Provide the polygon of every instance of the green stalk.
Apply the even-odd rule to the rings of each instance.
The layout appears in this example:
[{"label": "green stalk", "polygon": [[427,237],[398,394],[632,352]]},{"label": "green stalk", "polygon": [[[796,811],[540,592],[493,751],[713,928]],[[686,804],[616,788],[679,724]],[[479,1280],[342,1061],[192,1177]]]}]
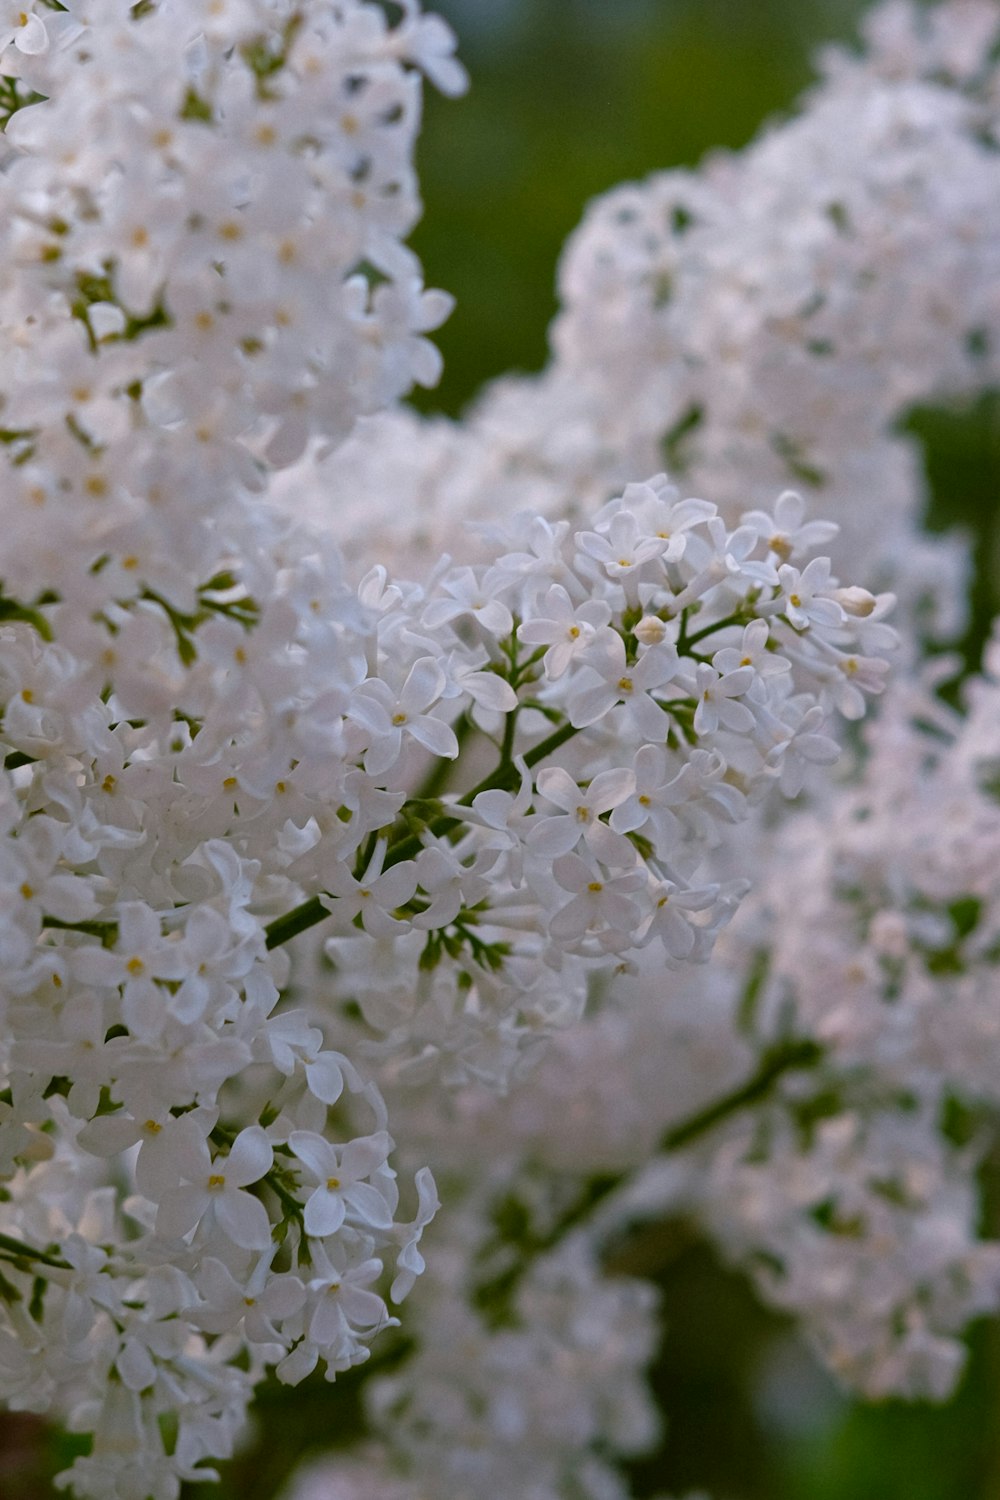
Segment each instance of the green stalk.
[{"label": "green stalk", "polygon": [[[325,919],[330,913],[317,897],[312,897],[266,926],[266,945],[269,950],[283,945],[299,934]],[[509,789],[517,783],[518,773],[513,761],[502,759],[494,771],[459,799],[458,806],[469,806],[480,793],[494,789]],[[546,758],[580,731],[567,722],[526,753],[524,759],[529,768]],[[385,862],[386,869],[418,854],[424,845],[421,834],[412,834],[389,846]],[[428,825],[427,831],[439,838],[462,826],[463,819],[444,814]]]}]

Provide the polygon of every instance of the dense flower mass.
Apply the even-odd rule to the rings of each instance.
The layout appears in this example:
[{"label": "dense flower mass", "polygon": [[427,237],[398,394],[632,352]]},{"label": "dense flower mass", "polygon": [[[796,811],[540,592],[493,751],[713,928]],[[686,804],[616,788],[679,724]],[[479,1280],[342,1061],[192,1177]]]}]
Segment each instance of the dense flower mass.
[{"label": "dense flower mass", "polygon": [[994,0],[956,0],[930,9],[903,3],[882,4],[866,21],[866,51],[828,50],[821,79],[797,116],[772,127],[740,153],[713,153],[698,171],[672,171],[617,188],[592,202],[562,255],[550,366],[538,377],[507,377],[489,386],[466,421],[422,423],[398,410],[364,422],[333,464],[306,464],[278,493],[336,526],[345,549],[357,550],[360,516],[379,506],[393,547],[431,557],[460,521],[531,507],[552,516],[583,513],[635,476],[663,467],[692,493],[710,495],[729,524],[791,485],[808,500],[810,513],[839,520],[836,567],[876,588],[893,588],[919,628],[950,636],[961,622],[967,557],[960,540],[921,530],[927,485],[919,446],[900,426],[911,407],[995,387],[1000,379],[998,82],[993,48],[999,23]]},{"label": "dense flower mass", "polygon": [[[73,4],[0,17],[0,507],[0,954],[0,1396],[94,1436],[59,1482],[94,1500],[172,1500],[242,1438],[254,1385],[372,1363],[362,1467],[343,1470],[344,1493],[609,1500],[626,1493],[608,1454],[640,1451],[657,1427],[640,1375],[654,1345],[651,1289],[602,1273],[607,1246],[637,1219],[683,1213],[790,1311],[839,1375],[870,1394],[948,1392],[961,1358],[960,1329],[1000,1297],[1000,1251],[976,1239],[976,1134],[954,1130],[954,1115],[997,1100],[993,982],[997,960],[995,662],[958,717],[920,680],[915,637],[880,718],[836,773],[842,729],[883,692],[898,639],[886,616],[954,622],[962,543],[915,538],[922,490],[914,451],[893,427],[910,404],[996,379],[997,76],[985,59],[1000,22],[993,0],[952,0],[924,19],[897,3],[878,12],[865,58],[834,57],[803,113],[739,157],[614,193],[593,208],[566,255],[550,371],[491,391],[465,426],[422,425],[397,402],[440,370],[430,333],[450,308],[404,243],[419,210],[412,160],[423,74],[447,93],[465,86],[448,28],[407,0],[392,12],[360,0]],[[421,1235],[440,1208],[433,1169],[448,1186],[426,1277]],[[408,1345],[378,1374],[409,1292]],[[364,559],[374,516],[399,520]],[[459,515],[478,523],[434,552]]]}]

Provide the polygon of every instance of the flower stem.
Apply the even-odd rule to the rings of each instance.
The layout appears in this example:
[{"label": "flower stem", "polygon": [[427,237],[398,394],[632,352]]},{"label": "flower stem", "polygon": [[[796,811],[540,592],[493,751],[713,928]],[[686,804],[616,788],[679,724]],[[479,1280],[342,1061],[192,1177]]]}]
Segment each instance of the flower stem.
[{"label": "flower stem", "polygon": [[[329,915],[329,911],[316,896],[307,900],[271,922],[266,927],[266,945],[269,950],[283,945],[302,932],[317,924]],[[457,806],[468,807],[481,792],[494,789],[508,789],[517,782],[518,773],[512,759],[502,759],[494,771],[458,799]],[[529,768],[549,756],[580,731],[567,721],[525,754],[524,759]],[[410,834],[389,847],[385,861],[386,869],[418,854],[423,846],[422,834]],[[462,820],[446,813],[429,823],[427,831],[436,836],[444,836],[462,826]]]},{"label": "flower stem", "polygon": [[0,1233],[0,1255],[15,1263],[19,1261],[33,1261],[59,1269],[67,1270],[72,1268],[69,1262],[48,1252],[37,1249],[20,1241],[14,1237]]},{"label": "flower stem", "polygon": [[[790,1072],[814,1068],[823,1058],[823,1049],[814,1040],[803,1038],[779,1041],[762,1054],[755,1072],[746,1082],[672,1127],[661,1137],[658,1150],[664,1155],[679,1151],[705,1135],[721,1122],[768,1097],[782,1076]],[[566,1234],[586,1220],[601,1202],[624,1184],[627,1173],[608,1174],[592,1178],[546,1233],[533,1238],[524,1247],[521,1259],[476,1289],[476,1300],[486,1319],[500,1323],[509,1317],[516,1289],[532,1258],[553,1249]]]}]

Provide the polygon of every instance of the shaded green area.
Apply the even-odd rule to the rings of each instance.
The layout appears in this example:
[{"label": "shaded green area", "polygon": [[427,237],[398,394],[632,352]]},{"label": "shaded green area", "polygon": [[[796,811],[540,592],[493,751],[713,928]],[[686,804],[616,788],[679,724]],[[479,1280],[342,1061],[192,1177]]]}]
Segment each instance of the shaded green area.
[{"label": "shaded green area", "polygon": [[1000,1493],[1000,1427],[995,1414],[1000,1345],[996,1323],[982,1323],[972,1332],[969,1368],[956,1396],[947,1404],[888,1402],[869,1406],[849,1399],[807,1357],[790,1322],[760,1307],[743,1278],[720,1267],[704,1245],[692,1244],[655,1276],[662,1293],[666,1336],[650,1382],[668,1420],[665,1441],[657,1454],[631,1465],[628,1471],[636,1499],[705,1488],[714,1500],[963,1500],[995,1500]]},{"label": "shaded green area", "polygon": [[442,100],[429,89],[418,159],[426,213],[412,240],[425,265],[427,284],[445,287],[457,297],[457,309],[436,338],[446,359],[440,388],[416,398],[422,409],[457,413],[486,378],[511,370],[539,369],[546,360],[545,330],[555,310],[554,281],[559,252],[590,198],[621,182],[670,166],[694,166],[709,149],[742,147],[757,133],[762,121],[787,111],[814,75],[809,58],[823,41],[852,39],[862,0],[684,0],[521,0],[504,25],[466,24],[477,7],[471,0],[443,0],[434,7],[451,20],[473,82],[461,101]]},{"label": "shaded green area", "polygon": [[931,498],[926,523],[933,532],[960,525],[973,541],[973,569],[968,596],[969,620],[967,631],[957,646],[965,661],[973,668],[977,667],[994,618],[1000,611],[1000,402],[1000,392],[990,392],[975,401],[941,409],[921,409],[913,412],[905,425],[924,445]]}]

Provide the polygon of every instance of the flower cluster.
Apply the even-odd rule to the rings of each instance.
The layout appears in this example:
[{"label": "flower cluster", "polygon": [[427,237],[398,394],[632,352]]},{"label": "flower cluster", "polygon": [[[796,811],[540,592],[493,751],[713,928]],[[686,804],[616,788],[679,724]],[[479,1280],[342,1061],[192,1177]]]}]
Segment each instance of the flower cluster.
[{"label": "flower cluster", "polygon": [[[752,1278],[763,1299],[793,1316],[817,1355],[844,1385],[867,1396],[943,1400],[952,1392],[965,1360],[962,1329],[1000,1304],[1000,1245],[984,1236],[977,1173],[994,1148],[997,1068],[997,684],[995,646],[960,715],[905,678],[891,688],[870,728],[862,775],[819,791],[814,806],[784,820],[751,818],[739,856],[757,869],[752,891],[717,944],[708,971],[677,973],[665,988],[662,965],[647,951],[615,986],[615,998],[560,1035],[507,1101],[496,1102],[466,1088],[447,1114],[429,1092],[392,1094],[392,1109],[411,1150],[423,1150],[465,1191],[467,1260],[480,1271],[469,1306],[526,1335],[534,1328],[518,1293],[557,1245],[581,1244],[612,1265],[638,1223],[652,1221],[667,1256],[698,1232]],[[422,1477],[440,1457],[409,1451],[393,1425],[375,1423],[379,1436]],[[568,1356],[562,1394],[567,1409],[585,1409],[570,1363],[573,1336],[551,1331]],[[393,1376],[396,1392],[421,1389],[419,1356]],[[496,1423],[492,1438],[514,1463],[518,1443]],[[441,1448],[472,1438],[467,1416]],[[421,1303],[436,1294],[432,1281],[421,1288]],[[446,1294],[437,1290],[437,1315],[443,1317]]]},{"label": "flower cluster", "polygon": [[[950,0],[921,33],[907,7],[884,10],[866,60],[835,59],[806,112],[739,158],[613,195],[595,208],[567,255],[551,371],[492,391],[466,428],[420,427],[392,405],[439,369],[427,334],[448,310],[403,242],[419,212],[412,163],[422,72],[448,93],[464,86],[447,27],[404,0],[395,24],[365,0],[145,2],[117,13],[71,3],[0,16],[0,447],[4,541],[0,570],[0,1396],[94,1435],[61,1481],[92,1500],[172,1500],[240,1439],[252,1389],[271,1369],[288,1384],[361,1365],[424,1269],[421,1238],[439,1203],[428,1160],[448,1174],[451,1217],[412,1314],[413,1351],[366,1392],[374,1465],[400,1465],[399,1493],[620,1496],[607,1453],[638,1448],[655,1429],[637,1375],[652,1349],[653,1296],[638,1283],[600,1280],[611,1239],[639,1218],[683,1213],[756,1274],[764,1295],[797,1313],[829,1363],[868,1392],[946,1390],[960,1359],[957,1331],[998,1296],[996,1247],[976,1242],[973,1173],[980,1149],[941,1118],[997,1098],[989,998],[997,957],[995,684],[984,679],[968,720],[951,719],[908,684],[896,688],[854,785],[829,786],[838,717],[858,721],[887,678],[894,596],[853,582],[893,578],[913,619],[936,543],[911,563],[900,550],[920,501],[911,448],[888,430],[906,406],[936,391],[974,388],[994,371],[996,165],[990,44],[1000,13],[988,0]],[[400,514],[382,555],[349,575],[360,506]],[[440,537],[459,512],[480,517],[473,538],[426,562],[418,528]],[[842,522],[816,518],[788,481],[831,494]],[[873,484],[889,511],[859,523]],[[315,525],[318,488],[337,516]]]},{"label": "flower cluster", "polygon": [[563,252],[558,283],[561,308],[551,331],[552,359],[541,376],[501,378],[485,391],[466,420],[453,424],[391,412],[364,424],[333,465],[304,464],[281,490],[290,508],[330,517],[345,547],[356,547],[360,503],[385,507],[387,543],[405,554],[431,554],[470,515],[488,519],[526,506],[552,516],[583,513],[637,475],[664,467],[694,493],[709,494],[729,523],[790,485],[842,525],[833,559],[840,571],[895,590],[920,628],[948,637],[961,627],[968,556],[964,539],[922,531],[927,492],[921,448],[903,426],[912,407],[993,388],[998,382],[1000,131],[995,41],[1000,24],[995,0],[954,0],[932,8],[903,3],[880,6],[867,21],[865,51],[829,50],[821,80],[796,116],[770,128],[740,153],[713,153],[697,171],[671,171],[616,188],[593,201]]},{"label": "flower cluster", "polygon": [[[358,417],[437,377],[441,358],[424,336],[448,314],[450,298],[423,288],[420,264],[403,243],[420,211],[411,156],[419,121],[420,68],[450,92],[464,86],[448,28],[408,3],[394,29],[374,3],[316,0],[298,7],[253,2],[233,5],[149,4],[90,14],[85,6],[28,9],[20,34],[0,57],[7,111],[0,180],[0,436],[13,464],[5,481],[11,558],[22,595],[56,590],[84,628],[104,608],[152,588],[181,613],[192,608],[194,581],[213,576],[223,537],[207,538],[202,519],[220,515],[300,453],[311,436],[335,442]],[[66,586],[77,548],[100,560],[84,597]]]},{"label": "flower cluster", "polygon": [[[796,793],[805,768],[838,753],[821,728],[832,707],[861,712],[860,685],[878,690],[893,632],[880,619],[891,601],[836,582],[825,559],[799,555],[829,533],[811,522],[775,551],[776,517],[754,513],[730,533],[707,501],[684,499],[662,479],[628,487],[584,532],[526,517],[513,528],[524,550],[499,552],[492,569],[445,568],[427,589],[370,573],[352,594],[299,534],[269,539],[266,511],[247,516],[247,536],[283,549],[268,594],[247,592],[240,558],[180,624],[157,597],[116,617],[148,623],[146,676],[117,655],[122,632],[108,618],[81,645],[67,642],[58,600],[5,626],[6,830],[4,846],[7,1076],[5,1254],[32,1297],[6,1377],[7,1394],[36,1407],[117,1372],[97,1423],[96,1453],[72,1471],[80,1492],[99,1494],[108,1474],[97,1454],[124,1401],[146,1452],[160,1411],[179,1410],[183,1440],[163,1462],[162,1490],[233,1441],[233,1373],[210,1352],[246,1344],[285,1380],[299,1380],[322,1358],[332,1374],[366,1357],[370,1333],[393,1321],[373,1288],[387,1251],[397,1257],[397,1299],[421,1267],[415,1244],[436,1203],[429,1174],[417,1172],[417,1218],[401,1224],[382,1097],[304,1014],[281,1005],[286,940],[324,922],[332,998],[350,999],[405,1070],[505,1085],[524,1047],[580,1013],[592,976],[655,942],[670,961],[704,959],[746,883],[697,880],[702,855],[773,781]],[[369,1110],[369,1131],[334,1146],[324,1132],[345,1090]],[[432,795],[433,784],[485,752],[495,763],[471,788]],[[129,1150],[133,1194],[125,1199],[102,1182],[97,1162]],[[777,506],[782,524],[801,521],[800,505],[788,495]],[[100,690],[86,648],[104,637]],[[65,1172],[81,1152],[97,1160],[66,1185]],[[209,1421],[205,1384],[226,1401]]]},{"label": "flower cluster", "polygon": [[[360,731],[361,774],[388,776],[387,788],[414,782],[422,752],[457,755],[458,740],[432,711],[442,704],[463,738],[463,760],[485,750],[499,758],[476,785],[429,800],[419,787],[400,814],[402,838],[363,821],[372,790],[290,868],[316,886],[336,933],[325,945],[335,971],[329,985],[384,1039],[373,1051],[414,1077],[440,1067],[448,1082],[479,1078],[504,1086],[520,1052],[542,1033],[581,1014],[592,971],[651,944],[666,962],[704,959],[746,885],[739,879],[704,881],[698,874],[704,855],[773,781],[794,796],[811,764],[833,761],[837,745],[821,730],[831,707],[860,714],[863,688],[879,691],[894,634],[882,619],[892,599],[837,585],[825,559],[803,557],[830,529],[807,522],[775,553],[775,517],[755,512],[730,533],[707,501],[683,498],[661,477],[627,490],[598,513],[591,531],[522,516],[497,539],[496,560],[488,569],[454,568],[440,576],[433,592],[368,578],[362,596],[378,586],[381,611],[370,656],[378,676],[361,683],[344,714]],[[800,502],[785,494],[776,507],[784,522],[802,521]],[[405,833],[422,811],[426,833]]]}]

